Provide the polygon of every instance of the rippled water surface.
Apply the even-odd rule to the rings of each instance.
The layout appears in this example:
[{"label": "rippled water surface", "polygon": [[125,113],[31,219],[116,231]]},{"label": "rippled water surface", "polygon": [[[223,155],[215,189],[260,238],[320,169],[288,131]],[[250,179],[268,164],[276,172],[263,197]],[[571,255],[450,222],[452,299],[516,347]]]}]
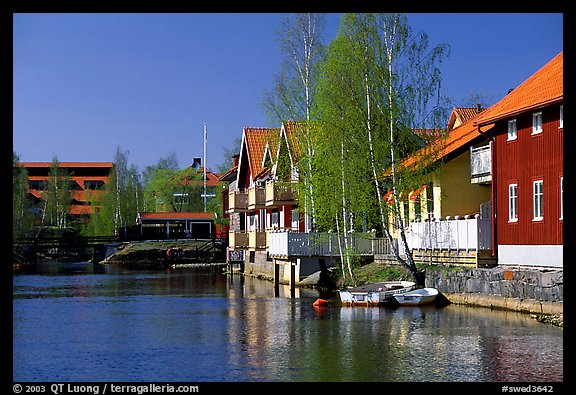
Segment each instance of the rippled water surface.
[{"label": "rippled water surface", "polygon": [[262,382],[289,381],[516,382],[563,382],[563,329],[540,323],[523,314],[451,305],[443,308],[429,307],[370,308],[330,306],[318,309],[312,305],[318,294],[313,290],[291,290],[286,285],[277,289],[268,281],[223,274],[220,266],[207,269],[180,269],[158,272],[108,270],[102,273],[79,269],[69,272],[57,270],[42,274],[13,276],[13,380],[18,381],[178,381],[192,382],[253,381]]}]

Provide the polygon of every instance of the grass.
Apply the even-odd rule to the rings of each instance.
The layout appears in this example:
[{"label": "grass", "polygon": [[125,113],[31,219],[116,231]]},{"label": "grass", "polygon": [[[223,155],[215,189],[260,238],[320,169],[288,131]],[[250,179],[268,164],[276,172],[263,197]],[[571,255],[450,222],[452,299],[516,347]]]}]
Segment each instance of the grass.
[{"label": "grass", "polygon": [[[356,285],[361,285],[375,282],[404,280],[413,281],[411,273],[405,268],[399,264],[391,264],[372,262],[361,265],[357,263],[353,268],[353,273],[356,280]],[[458,271],[466,269],[466,267],[419,264],[417,264],[418,270],[433,271],[440,270],[447,271]],[[351,285],[349,278],[345,285],[343,280],[341,270],[333,271],[334,280],[339,287]]]},{"label": "grass", "polygon": [[[353,267],[353,273],[356,280],[356,285],[361,285],[374,282],[404,280],[411,280],[412,278],[411,274],[403,266],[372,262],[359,266]],[[334,280],[340,287],[342,286],[351,285],[349,279],[347,284],[344,284],[341,271],[334,270],[333,272],[336,277]]]}]

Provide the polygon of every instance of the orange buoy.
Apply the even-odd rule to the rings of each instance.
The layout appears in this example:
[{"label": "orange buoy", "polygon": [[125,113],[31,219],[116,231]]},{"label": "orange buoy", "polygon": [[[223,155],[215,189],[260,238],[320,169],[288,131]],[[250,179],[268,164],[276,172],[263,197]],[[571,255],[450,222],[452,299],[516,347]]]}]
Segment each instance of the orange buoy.
[{"label": "orange buoy", "polygon": [[313,304],[313,306],[327,306],[328,304],[328,300],[320,298],[318,298]]}]

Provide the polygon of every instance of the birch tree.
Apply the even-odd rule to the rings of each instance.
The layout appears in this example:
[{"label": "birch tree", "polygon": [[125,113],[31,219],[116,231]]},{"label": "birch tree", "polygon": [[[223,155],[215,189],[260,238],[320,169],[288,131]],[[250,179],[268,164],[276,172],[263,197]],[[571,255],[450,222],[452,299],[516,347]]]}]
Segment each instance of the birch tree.
[{"label": "birch tree", "polygon": [[63,229],[67,226],[69,209],[71,200],[70,191],[70,175],[66,170],[62,168],[56,155],[52,160],[48,174],[48,180],[46,188],[42,194],[45,202],[44,217],[50,225],[55,226],[59,229]]},{"label": "birch tree", "polygon": [[[319,98],[321,105],[320,117],[324,127],[344,130],[348,141],[348,149],[357,145],[355,164],[369,171],[368,177],[357,172],[357,181],[373,188],[381,233],[388,239],[393,254],[399,262],[411,272],[417,283],[422,284],[423,278],[417,269],[406,242],[404,225],[399,215],[398,203],[403,193],[418,183],[416,171],[400,173],[395,165],[398,159],[418,148],[412,133],[413,128],[421,128],[426,124],[434,124],[435,117],[440,113],[429,101],[439,89],[440,77],[438,65],[448,48],[444,46],[438,46],[429,51],[426,34],[413,35],[404,15],[390,14],[345,14],[342,19],[335,43],[329,47]],[[384,200],[384,194],[388,189],[392,190],[396,207],[392,210],[400,228],[404,257],[394,245],[388,222],[388,206]],[[392,166],[392,176],[389,180],[384,180],[383,175]],[[331,160],[328,156],[322,160]]]},{"label": "birch tree", "polygon": [[440,96],[441,72],[439,66],[449,53],[449,45],[438,45],[429,49],[428,36],[424,33],[414,34],[407,22],[406,14],[379,14],[377,20],[377,30],[381,45],[381,61],[380,86],[384,101],[376,107],[388,121],[386,127],[390,142],[390,177],[396,223],[399,225],[400,238],[405,254],[402,258],[396,250],[397,258],[413,275],[417,283],[423,285],[422,274],[418,272],[413,257],[406,240],[406,225],[401,218],[399,205],[401,188],[408,190],[415,185],[411,179],[414,168],[401,170],[397,168],[397,140],[399,135],[427,123],[436,126],[438,122],[437,115],[442,114],[442,106],[435,106],[431,100]]},{"label": "birch tree", "polygon": [[[341,24],[338,36],[329,46],[326,59],[321,68],[321,79],[318,87],[317,106],[321,127],[316,165],[318,169],[315,182],[318,187],[319,205],[319,220],[323,224],[332,220],[347,253],[340,259],[351,271],[350,253],[353,248],[348,237],[359,228],[357,221],[361,220],[372,226],[374,211],[373,199],[376,194],[371,178],[369,157],[365,132],[366,106],[361,64],[357,59],[359,53],[356,47],[355,26],[351,18],[345,16]],[[352,272],[349,279],[354,282]]]},{"label": "birch tree", "polygon": [[13,222],[12,233],[14,238],[25,237],[33,228],[33,216],[31,213],[32,206],[31,201],[27,198],[28,188],[28,176],[26,168],[17,165],[20,161],[20,157],[13,151],[13,184],[12,188],[13,196],[12,202],[13,212],[12,220]]},{"label": "birch tree", "polygon": [[311,180],[314,172],[313,165],[316,144],[312,124],[314,118],[312,113],[316,84],[316,68],[323,58],[324,54],[324,46],[321,39],[324,22],[324,15],[311,13],[298,13],[292,22],[288,17],[282,21],[280,32],[280,47],[284,60],[279,73],[275,77],[275,89],[264,96],[263,104],[269,115],[272,123],[280,123],[284,121],[292,120],[303,123],[302,133],[298,134],[299,145],[305,149],[298,165],[303,187],[299,195],[304,201],[305,210],[312,219],[312,228],[316,227],[316,210],[314,186]]}]

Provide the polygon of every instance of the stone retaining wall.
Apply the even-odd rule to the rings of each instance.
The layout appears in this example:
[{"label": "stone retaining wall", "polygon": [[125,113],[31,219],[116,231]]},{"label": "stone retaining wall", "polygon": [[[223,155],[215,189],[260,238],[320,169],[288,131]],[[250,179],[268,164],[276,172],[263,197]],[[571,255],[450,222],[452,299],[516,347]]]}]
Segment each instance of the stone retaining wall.
[{"label": "stone retaining wall", "polygon": [[529,313],[558,315],[563,313],[563,270],[544,268],[530,268],[500,267],[489,269],[466,269],[462,270],[434,269],[427,269],[426,274],[425,286],[437,288],[441,292],[453,303],[466,304],[513,310]]}]

